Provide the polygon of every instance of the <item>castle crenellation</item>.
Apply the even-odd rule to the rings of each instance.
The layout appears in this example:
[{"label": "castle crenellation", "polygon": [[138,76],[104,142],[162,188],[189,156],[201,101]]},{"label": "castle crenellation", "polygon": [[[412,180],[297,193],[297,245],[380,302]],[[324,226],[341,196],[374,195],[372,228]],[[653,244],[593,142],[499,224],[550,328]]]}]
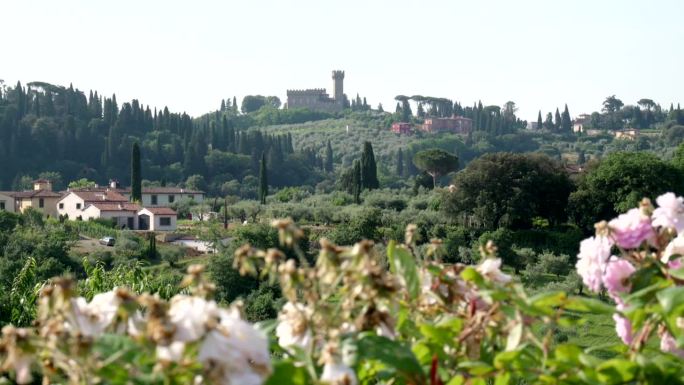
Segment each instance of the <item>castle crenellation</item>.
[{"label": "castle crenellation", "polygon": [[344,71],[336,70],[331,72],[334,81],[333,90],[333,97],[330,97],[325,88],[301,89],[293,89],[287,90],[287,108],[306,108],[312,110],[316,110],[328,112],[336,112],[344,109],[346,96],[344,94],[343,89]]}]

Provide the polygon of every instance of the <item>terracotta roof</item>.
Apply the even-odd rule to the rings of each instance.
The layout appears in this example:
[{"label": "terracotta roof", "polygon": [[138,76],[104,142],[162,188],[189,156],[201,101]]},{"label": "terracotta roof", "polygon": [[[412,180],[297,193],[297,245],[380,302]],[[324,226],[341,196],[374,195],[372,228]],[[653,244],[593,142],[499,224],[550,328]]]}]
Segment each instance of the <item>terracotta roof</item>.
[{"label": "terracotta roof", "polygon": [[128,202],[127,198],[121,194],[115,191],[99,190],[93,190],[89,189],[87,190],[74,190],[70,191],[82,199],[86,202]]},{"label": "terracotta roof", "polygon": [[[143,188],[141,193],[148,194],[204,194],[204,191],[193,190],[177,187],[151,187],[147,188]],[[130,193],[132,189],[127,188],[123,191],[126,193]]]},{"label": "terracotta roof", "polygon": [[151,207],[147,208],[147,207],[142,210],[146,210],[156,215],[177,215],[177,213],[172,209],[168,207]]},{"label": "terracotta roof", "polygon": [[97,208],[101,211],[129,211],[136,212],[140,210],[140,206],[136,204],[132,203],[127,203],[129,202],[123,203],[103,202],[101,203],[97,202],[93,202],[88,206],[93,206]]},{"label": "terracotta roof", "polygon": [[48,198],[61,197],[62,195],[58,193],[48,190],[44,190],[32,190],[17,192],[7,192],[7,194],[15,198],[32,198],[36,197],[43,198]]}]

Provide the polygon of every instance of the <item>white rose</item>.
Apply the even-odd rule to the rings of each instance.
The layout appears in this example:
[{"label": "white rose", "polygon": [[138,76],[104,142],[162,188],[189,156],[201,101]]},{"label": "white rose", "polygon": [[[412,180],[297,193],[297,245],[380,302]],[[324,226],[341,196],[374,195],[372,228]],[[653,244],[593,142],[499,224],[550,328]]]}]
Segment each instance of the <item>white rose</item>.
[{"label": "white rose", "polygon": [[213,301],[207,301],[202,298],[179,295],[172,298],[170,308],[168,314],[170,321],[176,328],[174,340],[184,342],[190,342],[198,340],[206,333],[208,320],[217,315],[217,304]]},{"label": "white rose", "polygon": [[512,280],[510,276],[501,272],[500,267],[502,263],[501,258],[487,258],[477,267],[477,271],[481,274],[486,278],[492,281],[502,283],[506,283]]},{"label": "white rose", "polygon": [[97,336],[103,333],[106,328],[112,323],[116,316],[121,301],[114,291],[103,293],[95,295],[89,305],[83,297],[75,298],[71,300],[75,323],[78,330],[85,336]]},{"label": "white rose", "polygon": [[357,385],[358,383],[356,376],[353,370],[349,367],[343,364],[335,363],[326,363],[324,366],[322,375],[320,380],[330,385]]},{"label": "white rose", "polygon": [[184,342],[175,341],[166,346],[159,345],[156,349],[156,354],[158,361],[179,362],[182,358],[184,350],[185,344]]},{"label": "white rose", "polygon": [[285,348],[293,346],[297,346],[305,350],[309,349],[313,342],[312,334],[308,326],[308,319],[311,315],[312,311],[304,305],[288,302],[284,306],[278,317],[279,322],[276,329],[279,345]]}]

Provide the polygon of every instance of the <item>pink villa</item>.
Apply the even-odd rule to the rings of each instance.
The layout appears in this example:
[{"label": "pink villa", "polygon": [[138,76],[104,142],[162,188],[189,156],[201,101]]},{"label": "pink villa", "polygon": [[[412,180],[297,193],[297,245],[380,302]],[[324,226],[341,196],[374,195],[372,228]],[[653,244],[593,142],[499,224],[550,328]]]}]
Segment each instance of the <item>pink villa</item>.
[{"label": "pink villa", "polygon": [[397,123],[393,123],[391,127],[391,131],[397,134],[401,134],[408,135],[412,134],[412,126],[410,123],[402,122],[395,122]]},{"label": "pink villa", "polygon": [[451,132],[461,134],[467,134],[471,132],[473,128],[473,120],[471,119],[460,116],[454,116],[449,118],[435,118],[431,117],[424,120],[424,124],[421,127],[423,131],[431,133],[438,132]]}]

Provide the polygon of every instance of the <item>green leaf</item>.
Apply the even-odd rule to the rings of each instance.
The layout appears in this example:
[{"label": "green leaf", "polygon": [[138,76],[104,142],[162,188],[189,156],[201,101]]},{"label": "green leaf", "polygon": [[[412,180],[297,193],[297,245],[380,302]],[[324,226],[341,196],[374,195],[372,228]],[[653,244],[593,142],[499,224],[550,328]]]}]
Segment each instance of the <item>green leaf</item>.
[{"label": "green leaf", "polygon": [[358,342],[358,356],[360,361],[367,360],[377,360],[392,368],[409,382],[422,383],[425,378],[425,373],[410,348],[396,341],[391,340],[387,338],[373,334],[364,334]]},{"label": "green leaf", "polygon": [[404,246],[398,245],[393,241],[391,241],[388,246],[387,253],[391,271],[403,277],[408,291],[411,297],[415,299],[420,295],[420,281],[414,257]]},{"label": "green leaf", "polygon": [[263,385],[278,385],[282,384],[305,385],[308,383],[308,376],[305,369],[302,367],[295,366],[292,362],[286,361],[277,361],[273,366],[273,373]]},{"label": "green leaf", "polygon": [[598,378],[602,383],[611,384],[622,384],[634,380],[638,369],[637,364],[631,361],[622,359],[612,359],[600,364],[597,368]]},{"label": "green leaf", "polygon": [[671,287],[661,291],[656,294],[658,300],[663,309],[666,313],[670,313],[684,305],[684,287]]},{"label": "green leaf", "polygon": [[517,322],[515,326],[510,331],[507,338],[506,351],[512,351],[516,349],[521,342],[524,329],[524,326],[522,322]]},{"label": "green leaf", "polygon": [[494,385],[506,385],[510,384],[511,376],[510,372],[503,372],[499,374],[496,377]]},{"label": "green leaf", "polygon": [[672,270],[669,270],[669,273],[671,276],[680,280],[684,280],[684,267],[680,267],[680,268]]},{"label": "green leaf", "polygon": [[461,278],[465,280],[466,281],[472,282],[479,286],[483,284],[484,280],[482,276],[474,267],[470,266],[467,266],[461,273]]},{"label": "green leaf", "polygon": [[[466,369],[471,375],[476,376],[481,376],[492,372],[494,369],[492,366],[484,362],[478,361],[466,361],[458,364],[458,367],[462,369]],[[507,354],[510,352],[506,352],[502,354]]]},{"label": "green leaf", "polygon": [[581,312],[590,313],[607,314],[611,314],[615,312],[615,308],[612,306],[601,301],[592,298],[580,297],[571,297],[566,304],[566,309]]},{"label": "green leaf", "polygon": [[530,298],[530,303],[534,306],[538,308],[550,308],[550,310],[555,307],[561,306],[565,301],[567,297],[566,293],[559,291],[554,292],[541,293],[534,296]]},{"label": "green leaf", "polygon": [[442,345],[451,345],[454,339],[451,330],[442,327],[438,327],[434,325],[430,324],[420,324],[419,328],[422,334],[432,342]]},{"label": "green leaf", "polygon": [[445,385],[461,385],[465,384],[465,379],[462,375],[458,375],[454,377]]},{"label": "green leaf", "polygon": [[580,361],[579,358],[582,352],[578,346],[571,344],[561,344],[556,348],[555,353],[555,357],[560,361],[569,362],[575,364],[579,364]]}]

